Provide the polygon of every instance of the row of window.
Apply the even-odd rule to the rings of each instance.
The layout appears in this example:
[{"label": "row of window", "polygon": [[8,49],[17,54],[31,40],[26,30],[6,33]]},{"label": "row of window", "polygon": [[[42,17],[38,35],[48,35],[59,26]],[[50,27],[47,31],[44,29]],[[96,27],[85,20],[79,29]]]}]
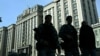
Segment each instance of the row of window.
[{"label": "row of window", "polygon": [[79,27],[78,15],[77,6],[76,0],[72,0],[72,8],[73,12],[74,24],[75,27]]},{"label": "row of window", "polygon": [[[19,46],[24,46],[30,43],[29,38],[32,38],[32,34],[30,35],[30,33],[32,33],[32,29],[35,27],[36,27],[35,23],[36,24],[36,16],[34,16],[34,18],[32,18],[22,23],[23,23],[18,25],[18,29],[17,30],[19,30],[17,32],[19,32],[19,33],[17,33],[17,37],[18,37],[18,39],[21,41]],[[34,24],[34,25],[33,24]],[[21,27],[21,28],[20,27]],[[20,29],[19,28],[20,28]]]},{"label": "row of window", "polygon": [[69,13],[68,8],[68,1],[66,0],[64,0],[64,7],[65,15],[65,19],[67,17]]},{"label": "row of window", "polygon": [[8,39],[7,37],[7,43],[8,51],[12,50],[11,49],[12,43],[13,36],[12,38],[12,32],[13,32],[10,28],[8,31],[8,37],[7,35]]},{"label": "row of window", "polygon": [[[74,23],[76,27],[79,27],[78,14],[77,7],[76,0],[72,0],[72,5],[73,11]],[[58,27],[61,26],[61,12],[60,3],[57,4],[57,9],[58,21],[59,22]],[[65,14],[65,18],[69,15],[68,6],[68,1],[66,0],[64,0],[64,8]]]},{"label": "row of window", "polygon": [[61,2],[57,3],[57,13],[58,25],[58,29],[60,29],[62,23],[61,20],[61,7],[60,3]]}]

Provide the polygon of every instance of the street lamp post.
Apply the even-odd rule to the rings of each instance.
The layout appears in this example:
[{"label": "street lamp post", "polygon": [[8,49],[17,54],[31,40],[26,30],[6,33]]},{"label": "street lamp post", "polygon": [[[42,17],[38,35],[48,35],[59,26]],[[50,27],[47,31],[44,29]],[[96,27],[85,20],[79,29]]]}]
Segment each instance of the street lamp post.
[{"label": "street lamp post", "polygon": [[2,22],[1,17],[0,18],[0,22]]}]

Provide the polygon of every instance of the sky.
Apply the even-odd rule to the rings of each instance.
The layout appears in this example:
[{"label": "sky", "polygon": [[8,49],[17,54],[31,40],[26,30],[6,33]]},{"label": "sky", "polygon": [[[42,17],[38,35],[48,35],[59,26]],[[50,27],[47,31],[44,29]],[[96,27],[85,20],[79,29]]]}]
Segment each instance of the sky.
[{"label": "sky", "polygon": [[[54,0],[0,0],[0,17],[2,17],[2,22],[0,22],[0,27],[12,25],[10,24],[16,24],[17,18],[17,16],[23,13],[23,11],[29,7],[32,7],[36,5],[36,4],[45,5],[51,2],[52,1]],[[100,18],[100,0],[96,0],[96,3],[98,15]]]}]

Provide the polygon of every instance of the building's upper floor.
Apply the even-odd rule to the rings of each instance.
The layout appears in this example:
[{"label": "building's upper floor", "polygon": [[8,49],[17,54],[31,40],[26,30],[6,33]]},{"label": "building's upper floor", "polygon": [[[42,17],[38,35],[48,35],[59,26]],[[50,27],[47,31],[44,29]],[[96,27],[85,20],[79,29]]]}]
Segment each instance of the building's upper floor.
[{"label": "building's upper floor", "polygon": [[42,5],[38,5],[38,4],[30,8],[28,8],[25,10],[24,10],[22,14],[21,14],[17,17],[17,21],[19,21],[30,15],[34,13],[38,13],[43,11],[43,6]]}]

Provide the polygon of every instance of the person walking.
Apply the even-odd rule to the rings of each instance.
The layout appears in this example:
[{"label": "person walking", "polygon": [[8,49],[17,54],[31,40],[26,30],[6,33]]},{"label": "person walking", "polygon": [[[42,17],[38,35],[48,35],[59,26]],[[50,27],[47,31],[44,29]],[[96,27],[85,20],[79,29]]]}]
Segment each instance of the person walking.
[{"label": "person walking", "polygon": [[83,20],[82,25],[80,29],[79,38],[79,44],[82,55],[83,56],[96,56],[96,50],[95,41],[95,37],[92,27],[89,26],[85,20],[84,22]]},{"label": "person walking", "polygon": [[38,56],[55,56],[56,49],[59,48],[60,45],[59,45],[57,32],[55,28],[54,27],[51,22],[52,18],[52,16],[50,15],[46,15],[45,18],[45,22],[44,23],[39,25],[39,27],[34,29],[35,33],[36,31],[35,38],[37,41],[36,47],[38,52]]},{"label": "person walking", "polygon": [[77,40],[78,38],[76,29],[71,25],[72,21],[72,16],[67,16],[67,19],[66,17],[67,24],[64,24],[61,28],[59,32],[59,37],[61,37],[64,42],[62,44],[62,48],[63,48],[65,52],[65,56],[79,56],[78,45],[78,41]]}]

